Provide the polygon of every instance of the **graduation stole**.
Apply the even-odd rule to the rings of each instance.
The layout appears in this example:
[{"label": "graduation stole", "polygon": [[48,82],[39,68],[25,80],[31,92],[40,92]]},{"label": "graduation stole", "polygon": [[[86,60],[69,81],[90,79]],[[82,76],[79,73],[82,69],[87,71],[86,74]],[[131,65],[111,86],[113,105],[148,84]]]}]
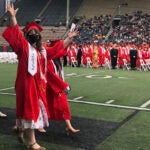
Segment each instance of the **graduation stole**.
[{"label": "graduation stole", "polygon": [[[46,72],[47,72],[47,52],[46,52],[46,49],[43,47],[43,49],[41,50],[41,54],[44,56],[44,59],[45,59],[45,70],[44,70],[44,73],[42,72],[41,65],[39,64],[40,67],[40,78],[45,81],[45,83],[47,82],[47,79],[46,79]],[[38,60],[38,61],[40,61]],[[40,62],[39,63],[40,63]]]},{"label": "graduation stole", "polygon": [[45,71],[43,75],[42,70],[39,58],[38,59],[38,54],[35,48],[28,43],[29,50],[28,65],[28,71],[33,77],[37,72],[37,63],[40,63],[38,64],[40,68],[40,75],[41,79],[44,79],[46,83],[46,79],[45,75],[47,70],[47,54],[45,49],[43,46],[43,51],[42,49],[41,53],[44,57],[45,61]]},{"label": "graduation stole", "polygon": [[29,52],[28,61],[28,71],[33,77],[37,72],[37,53],[35,48],[33,47],[28,43]]},{"label": "graduation stole", "polygon": [[52,62],[54,69],[55,73],[64,81],[64,76],[63,65],[61,69],[59,65],[59,68],[57,69],[56,65],[53,60],[50,61]]}]

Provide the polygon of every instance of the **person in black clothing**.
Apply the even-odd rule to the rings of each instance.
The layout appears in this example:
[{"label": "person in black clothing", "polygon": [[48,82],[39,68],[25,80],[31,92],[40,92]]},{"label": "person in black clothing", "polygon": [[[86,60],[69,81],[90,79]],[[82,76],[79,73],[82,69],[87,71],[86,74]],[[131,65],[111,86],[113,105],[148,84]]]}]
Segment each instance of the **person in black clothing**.
[{"label": "person in black clothing", "polygon": [[111,51],[110,49],[111,62],[112,69],[116,69],[117,62],[118,54],[118,50],[115,45],[114,47],[112,47]]},{"label": "person in black clothing", "polygon": [[80,44],[77,54],[77,67],[80,67],[81,63],[82,55],[82,46]]},{"label": "person in black clothing", "polygon": [[136,69],[136,65],[137,55],[137,50],[133,47],[134,48],[130,49],[130,54],[129,52],[130,58],[130,62],[131,70],[135,70]]},{"label": "person in black clothing", "polygon": [[67,66],[67,55],[63,56],[63,65],[64,67]]}]

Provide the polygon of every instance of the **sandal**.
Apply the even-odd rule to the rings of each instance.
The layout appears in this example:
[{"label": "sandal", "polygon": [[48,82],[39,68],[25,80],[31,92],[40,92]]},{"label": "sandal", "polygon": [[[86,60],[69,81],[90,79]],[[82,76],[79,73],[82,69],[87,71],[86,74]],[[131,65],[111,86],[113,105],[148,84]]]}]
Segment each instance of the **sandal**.
[{"label": "sandal", "polygon": [[46,148],[45,147],[41,147],[41,146],[38,148],[34,148],[34,145],[37,144],[36,142],[27,146],[27,150],[46,150]]}]

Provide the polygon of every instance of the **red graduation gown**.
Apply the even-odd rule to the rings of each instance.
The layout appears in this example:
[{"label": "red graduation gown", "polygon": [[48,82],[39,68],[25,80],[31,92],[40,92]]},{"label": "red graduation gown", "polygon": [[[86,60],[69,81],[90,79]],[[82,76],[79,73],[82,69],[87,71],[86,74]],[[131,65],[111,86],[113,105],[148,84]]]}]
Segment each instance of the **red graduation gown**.
[{"label": "red graduation gown", "polygon": [[[69,86],[66,82],[65,82],[56,74],[54,66],[54,63],[52,63],[52,60],[48,60],[47,65],[47,83],[48,81],[47,88],[47,100],[50,113],[51,114],[50,119],[55,120],[70,120],[71,118],[70,110],[68,102],[66,93],[62,92],[65,88]],[[55,58],[61,57],[65,55],[66,55],[66,49],[61,49],[57,55],[55,55]]]},{"label": "red graduation gown", "polygon": [[[22,33],[19,29],[18,25],[13,26],[15,27],[8,26],[4,32],[3,31],[3,36],[10,45],[18,57],[18,62],[17,75],[15,84],[16,98],[16,113],[17,119],[23,119],[32,120],[36,121],[39,115],[40,108],[39,103],[39,98],[41,98],[46,109],[48,116],[49,117],[50,117],[48,109],[48,107],[46,99],[46,83],[41,79],[40,75],[41,69],[44,73],[45,67],[45,61],[44,57],[41,57],[39,61],[40,61],[41,67],[37,66],[37,73],[33,76],[31,76],[28,72],[28,55],[29,51],[28,46],[28,41],[23,37]],[[51,59],[55,56],[58,50],[63,48],[63,43],[61,40],[55,47],[47,48],[47,56],[50,60]]]},{"label": "red graduation gown", "polygon": [[48,80],[47,89],[47,100],[50,113],[51,114],[50,119],[55,120],[69,120],[71,119],[70,110],[68,102],[66,93],[62,92],[65,88],[69,86],[66,82],[65,82],[55,73],[54,64],[53,65],[52,61],[48,61],[47,82]]}]

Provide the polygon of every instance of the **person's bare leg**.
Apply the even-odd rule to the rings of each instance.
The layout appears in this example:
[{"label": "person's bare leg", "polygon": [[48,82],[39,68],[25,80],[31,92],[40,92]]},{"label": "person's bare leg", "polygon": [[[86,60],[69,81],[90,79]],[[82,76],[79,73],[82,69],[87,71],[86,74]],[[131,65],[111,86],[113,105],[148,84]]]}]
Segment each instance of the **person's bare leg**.
[{"label": "person's bare leg", "polygon": [[12,128],[13,131],[16,131],[17,130],[17,126],[15,124]]},{"label": "person's bare leg", "polygon": [[24,143],[25,142],[24,137],[24,130],[20,128],[15,125],[16,126],[13,126],[12,130],[16,133],[18,141],[21,143]]},{"label": "person's bare leg", "polygon": [[35,134],[35,133],[34,129],[27,129],[26,131],[28,139],[28,143],[27,141],[28,145],[28,149],[31,150],[37,150],[35,149],[41,150],[45,150],[45,148],[40,146],[36,141]]},{"label": "person's bare leg", "polygon": [[80,131],[79,129],[76,129],[72,127],[70,120],[65,120],[66,126],[67,126],[66,130],[73,132],[71,133],[76,133]]},{"label": "person's bare leg", "polygon": [[18,140],[20,143],[24,143],[25,142],[24,137],[24,130],[21,128],[17,128],[17,131],[15,132],[18,132],[17,136]]}]

